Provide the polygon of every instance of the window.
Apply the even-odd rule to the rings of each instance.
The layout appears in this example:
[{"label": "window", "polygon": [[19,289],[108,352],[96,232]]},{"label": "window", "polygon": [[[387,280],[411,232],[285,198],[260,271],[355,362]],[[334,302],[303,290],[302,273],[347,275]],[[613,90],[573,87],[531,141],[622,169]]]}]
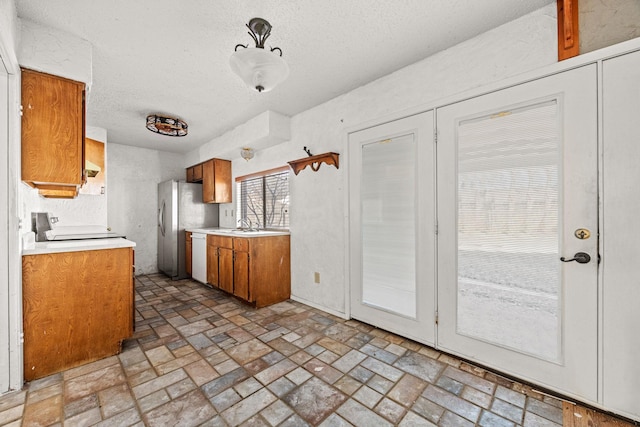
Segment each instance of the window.
[{"label": "window", "polygon": [[260,229],[289,229],[289,167],[284,167],[259,173],[236,178],[238,226],[243,227],[250,227]]}]

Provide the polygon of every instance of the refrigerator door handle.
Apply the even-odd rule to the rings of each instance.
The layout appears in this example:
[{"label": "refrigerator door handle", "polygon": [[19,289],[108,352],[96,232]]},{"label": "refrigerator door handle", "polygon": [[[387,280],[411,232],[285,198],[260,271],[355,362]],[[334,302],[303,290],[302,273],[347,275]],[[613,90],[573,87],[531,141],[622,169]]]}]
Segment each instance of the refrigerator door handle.
[{"label": "refrigerator door handle", "polygon": [[165,203],[163,200],[161,208],[159,209],[158,224],[159,225],[162,236],[165,236],[165,226],[164,222],[165,218]]}]

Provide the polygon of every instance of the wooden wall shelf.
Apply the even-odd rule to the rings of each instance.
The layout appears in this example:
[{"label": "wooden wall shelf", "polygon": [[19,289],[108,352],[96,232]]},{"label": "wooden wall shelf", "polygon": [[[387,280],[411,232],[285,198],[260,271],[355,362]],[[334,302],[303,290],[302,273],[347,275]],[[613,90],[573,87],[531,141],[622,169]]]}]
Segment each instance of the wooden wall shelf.
[{"label": "wooden wall shelf", "polygon": [[309,166],[315,171],[318,171],[320,167],[323,162],[329,165],[333,165],[339,170],[339,153],[331,152],[312,156],[288,162],[292,169],[295,175],[296,175],[302,170]]}]

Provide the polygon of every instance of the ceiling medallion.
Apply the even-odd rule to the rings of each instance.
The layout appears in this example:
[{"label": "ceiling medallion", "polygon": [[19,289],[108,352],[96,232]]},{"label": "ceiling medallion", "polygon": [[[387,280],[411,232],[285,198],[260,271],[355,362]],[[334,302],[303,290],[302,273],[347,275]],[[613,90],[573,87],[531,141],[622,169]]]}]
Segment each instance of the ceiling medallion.
[{"label": "ceiling medallion", "polygon": [[[282,58],[282,50],[277,47],[270,48],[270,52],[264,49],[264,44],[271,32],[271,24],[267,21],[261,18],[252,18],[246,26],[249,30],[249,34],[253,39],[255,43],[255,48],[251,48],[247,45],[237,44],[235,50],[230,59],[230,65],[233,71],[251,88],[259,92],[267,92],[271,90],[280,83],[286,79],[289,73],[289,68],[286,62]],[[244,49],[238,50],[241,46]]]},{"label": "ceiling medallion", "polygon": [[188,126],[186,122],[180,119],[153,114],[146,117],[146,128],[153,132],[168,136],[179,137],[187,135],[188,131]]}]

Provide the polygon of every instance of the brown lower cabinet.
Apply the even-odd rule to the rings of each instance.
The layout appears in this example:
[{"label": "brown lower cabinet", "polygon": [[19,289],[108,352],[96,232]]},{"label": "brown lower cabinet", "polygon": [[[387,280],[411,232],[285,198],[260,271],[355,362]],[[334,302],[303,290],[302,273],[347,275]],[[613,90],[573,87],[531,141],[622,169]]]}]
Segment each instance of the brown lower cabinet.
[{"label": "brown lower cabinet", "polygon": [[192,233],[187,231],[185,234],[185,245],[186,249],[185,254],[185,269],[186,273],[190,276],[192,275]]},{"label": "brown lower cabinet", "polygon": [[207,235],[207,283],[216,288],[218,288],[233,294],[233,238],[224,236],[211,235]]},{"label": "brown lower cabinet", "polygon": [[207,281],[212,286],[234,295],[239,298],[258,307],[262,307],[289,299],[290,295],[290,239],[288,235],[249,238],[212,235],[207,235]]},{"label": "brown lower cabinet", "polygon": [[29,381],[109,356],[120,353],[123,341],[133,335],[134,320],[133,248],[116,248],[111,249],[28,255],[22,257],[23,291],[24,371],[24,380]]}]

